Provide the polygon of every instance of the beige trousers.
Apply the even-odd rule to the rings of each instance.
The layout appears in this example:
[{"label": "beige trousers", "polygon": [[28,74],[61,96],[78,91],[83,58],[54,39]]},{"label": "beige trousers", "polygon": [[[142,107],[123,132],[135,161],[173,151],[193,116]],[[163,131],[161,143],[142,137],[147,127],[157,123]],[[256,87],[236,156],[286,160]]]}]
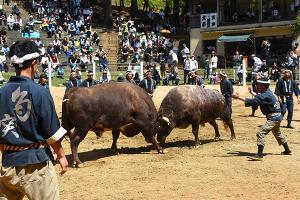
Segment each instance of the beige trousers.
[{"label": "beige trousers", "polygon": [[286,143],[286,139],[285,138],[282,134],[280,130],[280,125],[281,121],[275,121],[267,120],[267,122],[263,125],[260,128],[257,134],[257,145],[261,145],[264,146],[265,144],[265,135],[267,135],[271,130],[279,145]]},{"label": "beige trousers", "polygon": [[24,167],[1,167],[0,176],[0,200],[16,200],[23,199],[24,196],[31,200],[59,200],[59,191],[57,178],[55,169],[51,161],[47,161],[42,163],[29,165]]}]

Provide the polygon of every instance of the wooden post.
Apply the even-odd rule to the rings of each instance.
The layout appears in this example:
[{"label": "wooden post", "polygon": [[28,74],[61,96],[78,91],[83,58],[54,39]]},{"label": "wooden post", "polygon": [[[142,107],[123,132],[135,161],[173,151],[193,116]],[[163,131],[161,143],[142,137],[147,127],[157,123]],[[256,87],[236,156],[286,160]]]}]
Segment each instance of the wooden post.
[{"label": "wooden post", "polygon": [[247,75],[246,71],[248,62],[248,59],[245,55],[243,58],[243,86],[246,86],[246,79]]},{"label": "wooden post", "polygon": [[96,64],[94,60],[93,60],[92,64],[93,70],[93,79],[97,78],[96,77]]},{"label": "wooden post", "polygon": [[52,82],[52,69],[51,71],[52,65],[50,61],[48,63],[48,80],[49,90],[51,90]]}]

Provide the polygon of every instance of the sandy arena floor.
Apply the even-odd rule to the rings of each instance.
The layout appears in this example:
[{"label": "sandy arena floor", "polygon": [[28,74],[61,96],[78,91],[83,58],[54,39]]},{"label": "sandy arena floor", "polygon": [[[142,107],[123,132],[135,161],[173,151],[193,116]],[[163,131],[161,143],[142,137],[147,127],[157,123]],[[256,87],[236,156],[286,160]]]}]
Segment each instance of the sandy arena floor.
[{"label": "sandy arena floor", "polygon": [[[293,153],[290,157],[279,155],[283,148],[278,146],[274,137],[270,134],[267,138],[265,153],[267,154],[262,162],[248,161],[247,156],[252,155],[256,152],[256,133],[259,125],[265,123],[265,117],[257,110],[257,117],[248,117],[252,108],[245,108],[241,102],[234,100],[233,105],[233,117],[237,139],[230,142],[230,133],[225,131],[222,123],[218,120],[222,141],[218,142],[213,142],[214,134],[213,128],[208,124],[200,129],[201,147],[197,148],[192,147],[194,138],[190,127],[186,129],[175,129],[167,139],[169,154],[159,155],[153,150],[149,151],[143,137],[139,135],[133,138],[120,137],[118,144],[120,155],[112,156],[110,149],[112,139],[111,132],[105,132],[102,138],[97,139],[95,134],[90,132],[79,147],[79,156],[84,163],[82,169],[70,168],[65,175],[59,177],[61,197],[62,200],[81,199],[95,200],[102,199],[122,200],[159,199],[165,200],[186,199],[300,199],[300,168],[300,105],[295,104],[294,120],[293,122],[294,130],[282,128],[282,132],[286,135]],[[61,115],[61,104],[64,88],[53,88],[52,92],[58,114]],[[158,108],[163,98],[172,87],[158,87],[154,97],[155,104]],[[69,143],[64,139],[64,146],[71,164]],[[235,90],[250,97],[245,87],[236,87]],[[219,88],[219,86],[207,86],[207,88]],[[286,121],[282,121],[282,126],[286,126]],[[55,166],[59,171],[59,165]]]}]

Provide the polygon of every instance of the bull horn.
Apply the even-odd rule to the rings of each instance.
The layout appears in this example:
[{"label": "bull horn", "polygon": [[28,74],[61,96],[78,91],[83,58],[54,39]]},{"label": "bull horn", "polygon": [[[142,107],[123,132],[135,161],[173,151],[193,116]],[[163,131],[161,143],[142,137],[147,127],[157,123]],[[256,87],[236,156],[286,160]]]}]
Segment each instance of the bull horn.
[{"label": "bull horn", "polygon": [[169,118],[168,118],[164,116],[162,116],[162,120],[166,122],[166,124],[167,122],[169,126],[170,125],[170,121]]}]

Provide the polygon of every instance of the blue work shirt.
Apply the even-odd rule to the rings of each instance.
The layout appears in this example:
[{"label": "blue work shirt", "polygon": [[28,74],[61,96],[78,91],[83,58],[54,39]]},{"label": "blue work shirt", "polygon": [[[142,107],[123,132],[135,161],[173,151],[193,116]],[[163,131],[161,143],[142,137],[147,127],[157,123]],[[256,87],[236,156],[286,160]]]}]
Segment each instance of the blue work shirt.
[{"label": "blue work shirt", "polygon": [[285,96],[292,96],[293,94],[293,93],[297,96],[299,96],[300,94],[299,88],[298,87],[295,81],[296,80],[291,79],[287,80],[283,79],[281,79],[277,82],[275,90],[275,94],[278,96],[284,97]]},{"label": "blue work shirt", "polygon": [[[49,90],[42,87],[29,78],[21,76],[13,76],[5,86],[0,89],[0,144],[12,146],[20,146],[25,147],[31,144],[42,142],[47,142],[48,144],[52,144],[62,137],[65,133],[64,129],[60,128],[60,124],[56,113],[54,103]],[[20,151],[4,151],[2,155],[2,166],[26,166],[30,164],[34,164],[43,162],[49,160],[52,155],[49,148],[31,148],[31,149]]]},{"label": "blue work shirt", "polygon": [[260,93],[256,94],[254,98],[246,98],[245,101],[245,105],[246,107],[255,106],[260,106],[261,112],[265,115],[266,115],[268,120],[275,121],[281,121],[282,119],[281,111],[279,101],[278,103],[277,99],[270,89],[268,89],[262,93]]},{"label": "blue work shirt", "polygon": [[222,95],[226,98],[231,97],[233,93],[233,90],[232,83],[226,78],[220,82],[220,87]]}]

